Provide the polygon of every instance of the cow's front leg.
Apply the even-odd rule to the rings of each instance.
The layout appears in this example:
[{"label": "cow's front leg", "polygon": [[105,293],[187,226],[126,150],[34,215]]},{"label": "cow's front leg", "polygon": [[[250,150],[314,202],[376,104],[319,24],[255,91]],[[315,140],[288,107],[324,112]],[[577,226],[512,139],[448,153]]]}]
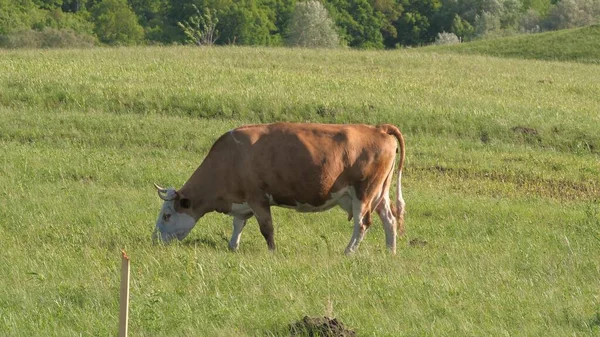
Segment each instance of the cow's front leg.
[{"label": "cow's front leg", "polygon": [[234,216],[233,223],[233,230],[231,239],[229,242],[229,247],[232,251],[236,251],[239,247],[240,240],[242,231],[246,224],[247,219],[239,218],[235,218]]},{"label": "cow's front leg", "polygon": [[274,231],[270,209],[268,201],[265,202],[260,202],[256,203],[248,202],[248,203],[254,214],[259,224],[261,234],[262,234],[266,241],[270,251],[275,251],[274,235]]}]

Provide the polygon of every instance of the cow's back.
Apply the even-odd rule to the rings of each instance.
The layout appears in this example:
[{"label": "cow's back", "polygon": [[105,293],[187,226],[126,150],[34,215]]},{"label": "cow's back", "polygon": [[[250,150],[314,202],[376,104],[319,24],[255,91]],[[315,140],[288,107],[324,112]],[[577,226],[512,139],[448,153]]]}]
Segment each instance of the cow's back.
[{"label": "cow's back", "polygon": [[345,125],[278,123],[265,125],[247,126],[232,130],[228,144],[235,144],[236,162],[234,166],[238,171],[235,175],[246,191],[263,191],[272,197],[278,204],[291,205],[298,203],[314,205],[321,205],[335,192],[363,181],[383,167],[387,168],[385,175],[391,169],[395,156],[396,140],[375,127],[366,125]]}]

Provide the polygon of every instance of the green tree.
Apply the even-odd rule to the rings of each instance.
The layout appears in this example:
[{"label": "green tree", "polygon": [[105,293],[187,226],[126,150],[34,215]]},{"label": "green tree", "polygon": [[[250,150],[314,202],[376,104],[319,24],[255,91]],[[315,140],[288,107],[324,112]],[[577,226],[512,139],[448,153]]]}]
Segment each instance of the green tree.
[{"label": "green tree", "polygon": [[297,0],[260,0],[264,5],[270,8],[274,11],[275,18],[274,22],[276,29],[276,33],[281,34],[287,31],[288,24],[290,23],[291,18],[296,6]]},{"label": "green tree", "polygon": [[544,24],[547,29],[565,29],[585,26],[600,22],[600,1],[596,0],[562,0],[551,8]]},{"label": "green tree", "polygon": [[301,2],[296,4],[296,8],[289,23],[286,44],[289,46],[334,48],[339,46],[339,41],[338,36],[335,30],[333,21],[329,17],[327,10],[320,2],[312,0],[313,1]]},{"label": "green tree", "polygon": [[179,22],[178,25],[183,31],[187,38],[187,42],[195,44],[199,46],[201,45],[212,46],[218,37],[218,31],[215,29],[219,19],[216,16],[216,10],[211,10],[205,7],[204,13],[201,13],[199,9],[194,6],[197,14],[190,17],[189,21]]},{"label": "green tree", "polygon": [[45,18],[45,11],[38,8],[32,0],[0,0],[0,35],[4,35],[14,31],[30,29],[37,25],[43,27],[43,22]]},{"label": "green tree", "polygon": [[515,30],[518,26],[519,20],[523,13],[524,12],[523,7],[521,0],[504,0],[502,4],[500,15],[501,28],[505,30]]},{"label": "green tree", "polygon": [[326,0],[324,3],[339,30],[340,38],[351,47],[364,48],[384,48],[383,37],[381,31],[382,25],[382,21],[380,16],[376,14],[370,3],[366,0]]},{"label": "green tree", "polygon": [[94,35],[94,25],[89,19],[89,13],[84,11],[75,13],[64,12],[59,8],[54,8],[52,9],[43,11],[44,14],[41,20],[34,24],[33,28],[37,30],[41,30],[44,28],[53,28],[59,30],[71,30],[78,33],[83,33],[89,35]]},{"label": "green tree", "polygon": [[86,0],[63,0],[62,5],[61,7],[64,12],[72,12],[74,13],[79,11],[86,8],[85,7]]},{"label": "green tree", "polygon": [[399,19],[395,24],[398,34],[398,43],[402,45],[416,45],[425,44],[433,42],[440,31],[439,28],[431,24],[438,15],[438,12],[442,6],[441,0],[402,0],[404,11]]},{"label": "green tree", "polygon": [[128,45],[140,42],[144,34],[143,29],[138,22],[135,14],[125,0],[103,0],[93,7],[92,10],[95,26],[94,30],[100,41],[108,44],[117,45],[123,44]]},{"label": "green tree", "polygon": [[145,36],[149,41],[170,42],[171,36],[169,36],[169,28],[174,29],[174,27],[169,27],[168,22],[167,13],[170,1],[168,0],[129,0],[132,9],[135,13],[141,26],[144,28]]},{"label": "green tree", "polygon": [[477,15],[475,19],[475,23],[474,27],[476,36],[482,37],[499,31],[501,27],[500,17],[490,12],[484,11],[481,15]]},{"label": "green tree", "polygon": [[62,7],[63,4],[63,0],[33,0],[34,4],[39,8],[44,9],[50,9]]},{"label": "green tree", "polygon": [[395,0],[369,0],[376,14],[379,18],[381,23],[381,33],[383,37],[385,46],[392,49],[395,46],[398,35],[397,30],[393,23],[398,20],[404,10],[401,4]]},{"label": "green tree", "polygon": [[221,31],[221,42],[226,43],[246,45],[280,45],[282,41],[281,33],[275,24],[276,18],[276,13],[274,9],[268,7],[256,0],[243,0],[237,1],[226,9],[219,18],[220,23],[217,28]]},{"label": "green tree", "polygon": [[551,0],[523,0],[522,3],[523,3],[523,7],[525,10],[532,9],[534,10],[541,15],[544,16],[548,13],[552,5],[552,4]]},{"label": "green tree", "polygon": [[456,13],[451,26],[451,32],[455,34],[462,40],[468,40],[472,38],[475,34],[475,30],[473,26],[467,21],[463,19]]},{"label": "green tree", "polygon": [[534,9],[530,7],[521,17],[519,23],[519,28],[521,32],[526,33],[538,33],[541,29],[541,15]]}]

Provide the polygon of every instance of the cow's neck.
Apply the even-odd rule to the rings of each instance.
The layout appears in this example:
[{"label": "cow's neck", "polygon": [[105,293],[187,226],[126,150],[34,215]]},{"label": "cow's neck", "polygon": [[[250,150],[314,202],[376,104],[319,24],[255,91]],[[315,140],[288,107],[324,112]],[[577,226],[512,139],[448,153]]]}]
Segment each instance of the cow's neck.
[{"label": "cow's neck", "polygon": [[179,191],[182,195],[191,200],[192,208],[197,220],[207,213],[218,210],[221,206],[222,196],[218,194],[219,178],[214,172],[206,172],[207,170],[201,165]]}]

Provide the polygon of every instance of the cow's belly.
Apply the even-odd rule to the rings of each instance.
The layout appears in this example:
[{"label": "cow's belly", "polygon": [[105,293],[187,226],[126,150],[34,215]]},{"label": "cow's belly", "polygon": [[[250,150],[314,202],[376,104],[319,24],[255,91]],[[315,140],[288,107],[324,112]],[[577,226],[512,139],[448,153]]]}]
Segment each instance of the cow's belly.
[{"label": "cow's belly", "polygon": [[[269,195],[270,204],[273,206],[277,206],[286,208],[293,209],[299,212],[320,212],[328,210],[338,205],[345,210],[351,212],[351,207],[353,195],[353,188],[349,187],[346,187],[332,194],[330,198],[320,205],[303,204],[298,202],[294,205],[290,205],[278,204],[273,197]],[[231,210],[228,214],[239,217],[254,213],[246,201],[240,204],[232,203]]]},{"label": "cow's belly", "polygon": [[294,209],[299,212],[319,212],[323,211],[328,210],[340,204],[340,201],[343,201],[345,199],[350,198],[351,190],[347,187],[336,192],[331,195],[330,199],[326,200],[322,205],[315,205],[299,203],[297,201],[296,205],[279,205],[273,202],[273,200],[271,197],[271,204],[277,206]]}]

